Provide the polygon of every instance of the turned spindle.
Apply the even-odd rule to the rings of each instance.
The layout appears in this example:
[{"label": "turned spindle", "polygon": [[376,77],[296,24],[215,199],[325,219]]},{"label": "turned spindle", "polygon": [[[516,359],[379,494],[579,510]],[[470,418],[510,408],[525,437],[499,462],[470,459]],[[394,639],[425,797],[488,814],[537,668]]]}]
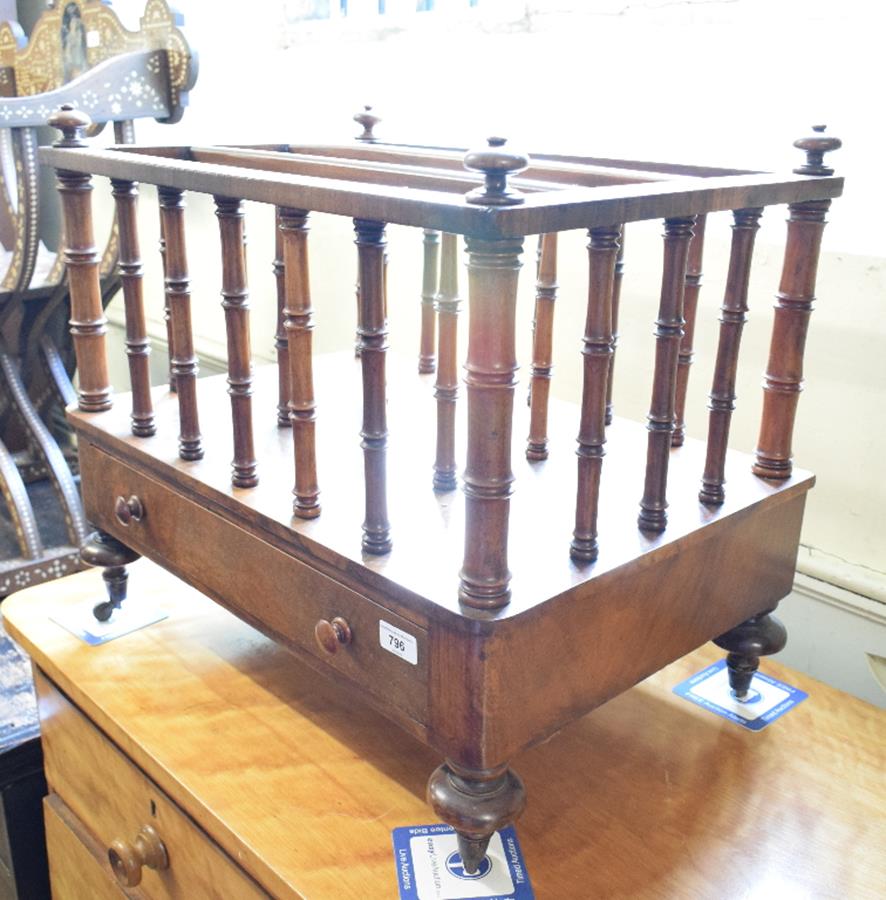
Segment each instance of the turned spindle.
[{"label": "turned spindle", "polygon": [[309,519],[320,514],[319,491],[317,479],[315,437],[316,405],[314,396],[312,351],[313,311],[311,303],[307,239],[308,235],[308,213],[302,210],[281,208],[279,212],[279,231],[281,236],[285,285],[284,325],[288,340],[289,386],[288,414],[293,432],[295,479],[293,491],[293,512],[298,518]]},{"label": "turned spindle", "polygon": [[243,201],[239,199],[215,196],[216,214],[219,224],[222,261],[222,305],[225,315],[228,367],[228,392],[231,403],[234,455],[232,463],[232,483],[238,487],[253,487],[258,483],[257,466],[254,447],[252,413],[252,373],[250,345],[248,291],[246,267]]},{"label": "turned spindle", "polygon": [[547,421],[552,364],[552,352],[554,309],[557,293],[557,232],[539,236],[539,250],[533,335],[530,392],[530,429],[527,444],[526,455],[529,460],[542,460],[548,457]]},{"label": "turned spindle", "polygon": [[607,382],[612,352],[612,300],[620,229],[616,226],[589,229],[589,288],[585,332],[583,342],[583,383],[580,428],[578,438],[578,479],[575,526],[570,555],[577,561],[587,562],[595,560],[598,554],[597,533],[597,517],[602,460],[604,455]]},{"label": "turned spindle", "polygon": [[437,815],[456,830],[458,847],[467,874],[475,874],[486,855],[489,842],[493,834],[519,817],[526,805],[526,792],[521,779],[505,765],[486,770],[473,770],[448,760],[431,774],[427,787],[427,799]]},{"label": "turned spindle", "polygon": [[[163,315],[167,339],[168,359],[168,386],[171,393],[176,393],[175,376],[172,363],[173,329],[168,293],[164,292],[164,302]],[[164,231],[164,216],[162,208],[158,204],[159,218],[159,236],[158,246],[161,262],[164,285],[167,277],[166,254],[166,243]]]},{"label": "turned spindle", "polygon": [[283,240],[280,225],[280,209],[275,207],[275,253],[272,269],[276,287],[277,309],[277,323],[275,335],[275,347],[278,371],[278,391],[277,422],[280,427],[289,427],[291,423],[289,414],[290,382],[287,332],[284,324],[286,299],[285,284],[285,267],[283,257]]},{"label": "turned spindle", "polygon": [[[813,200],[790,204],[786,247],[780,285],[776,300],[769,359],[764,380],[764,405],[753,473],[759,476],[774,479],[788,479],[792,469],[792,437],[799,395],[803,387],[803,360],[807,331],[815,297],[815,283],[822,236],[831,200]],[[841,140],[823,135],[825,126],[814,126],[815,135],[797,141],[793,144],[807,153],[806,164],[794,170],[798,174],[821,176],[832,175],[834,170],[823,164],[823,154],[841,147]]]},{"label": "turned spindle", "polygon": [[386,481],[386,458],[387,438],[385,368],[387,345],[387,325],[384,313],[384,268],[385,224],[377,221],[355,219],[356,242],[359,256],[360,312],[358,329],[363,389],[363,423],[361,432],[365,477],[365,514],[362,545],[364,551],[373,554],[386,554],[392,547],[387,510]]},{"label": "turned spindle", "polygon": [[609,361],[606,395],[606,402],[605,425],[611,425],[613,417],[613,390],[615,358],[619,337],[618,329],[621,288],[624,269],[624,257],[625,229],[622,225],[619,230],[619,247],[616,261],[614,279],[612,299],[612,354]]},{"label": "turned spindle", "polygon": [[706,215],[698,215],[688,253],[684,290],[684,330],[679,350],[675,402],[675,428],[671,438],[671,445],[675,447],[683,446],[685,436],[685,407],[689,375],[694,356],[693,349],[697,308],[702,278],[702,263]]},{"label": "turned spindle", "polygon": [[137,225],[138,186],[133,182],[114,178],[111,182],[115,202],[119,237],[118,269],[121,277],[125,312],[125,343],[130,374],[132,407],[131,416],[131,430],[135,436],[150,436],[156,432],[151,396],[150,365],[150,345],[147,334],[143,295],[143,275]]},{"label": "turned spindle", "polygon": [[733,211],[732,244],[724,300],[721,309],[719,340],[709,404],[710,412],[705,466],[699,498],[702,503],[717,505],[724,503],[725,463],[732,413],[735,408],[735,388],[740,345],[748,307],[747,300],[753,249],[762,209],[754,208]]},{"label": "turned spindle", "polygon": [[368,143],[374,143],[378,140],[373,132],[374,127],[381,121],[381,118],[372,112],[373,108],[371,105],[365,105],[362,111],[358,112],[353,116],[353,120],[359,124],[363,129],[362,133],[356,137],[356,140]]},{"label": "turned spindle", "polygon": [[645,484],[638,524],[643,531],[659,532],[665,530],[667,519],[666,489],[671,438],[675,425],[675,400],[679,351],[683,330],[683,299],[688,249],[692,237],[695,216],[665,219],[664,256],[661,294],[658,317],[656,321],[656,345],[653,390],[647,424],[648,438]]},{"label": "turned spindle", "polygon": [[459,595],[461,602],[474,608],[495,608],[505,605],[510,599],[510,573],[507,562],[507,540],[512,475],[511,452],[513,401],[516,379],[515,328],[516,294],[523,239],[485,240],[468,236],[467,240],[469,291],[469,335],[465,378],[468,412],[467,458],[463,482],[466,501],[465,549]]},{"label": "turned spindle", "polygon": [[428,229],[423,229],[423,278],[421,300],[421,325],[418,370],[421,374],[432,373],[435,369],[434,345],[435,341],[435,303],[438,287],[438,275],[440,264],[440,232]]},{"label": "turned spindle", "polygon": [[[71,303],[70,331],[76,355],[78,376],[78,405],[82,411],[95,412],[109,409],[112,405],[106,349],[106,319],[103,311],[99,273],[100,258],[95,247],[91,199],[91,178],[89,174],[58,169],[56,173],[59,192],[61,196],[66,238],[64,256],[67,269]],[[83,132],[92,123],[88,116],[76,110],[69,104],[65,104],[49,119],[49,125],[62,131],[62,137],[53,144],[57,148],[75,149],[84,147]]]},{"label": "turned spindle", "polygon": [[434,490],[440,492],[454,490],[457,485],[457,473],[455,457],[455,421],[458,386],[457,361],[457,328],[460,299],[458,293],[458,282],[457,235],[447,233],[443,235],[440,274],[440,288],[436,303],[436,310],[439,318],[438,339],[438,364],[434,395],[437,401],[437,438],[433,482]]},{"label": "turned spindle", "polygon": [[182,190],[160,185],[158,195],[163,225],[166,270],[165,281],[166,300],[169,307],[172,339],[170,346],[171,369],[179,401],[180,428],[179,435],[179,454],[182,459],[193,460],[202,458],[204,452],[200,433],[196,391],[198,364],[194,349],[191,316],[191,301],[184,229],[184,202]]},{"label": "turned spindle", "polygon": [[767,612],[753,617],[715,639],[714,643],[719,647],[728,651],[727,666],[730,687],[738,700],[747,697],[752,679],[758,668],[760,657],[780,652],[786,644],[787,632],[782,622]]},{"label": "turned spindle", "polygon": [[[508,529],[512,481],[511,460],[513,405],[517,366],[515,340],[516,293],[524,238],[490,239],[467,236],[469,295],[469,330],[465,380],[468,412],[467,457],[463,480],[465,499],[465,551],[460,575],[459,600],[468,607],[497,608],[509,603],[511,574],[508,568]],[[523,203],[523,197],[513,192],[507,184],[507,175],[527,168],[529,157],[504,150],[504,138],[489,138],[487,149],[466,153],[464,167],[484,172],[486,187],[469,192],[466,202],[496,206]]]}]

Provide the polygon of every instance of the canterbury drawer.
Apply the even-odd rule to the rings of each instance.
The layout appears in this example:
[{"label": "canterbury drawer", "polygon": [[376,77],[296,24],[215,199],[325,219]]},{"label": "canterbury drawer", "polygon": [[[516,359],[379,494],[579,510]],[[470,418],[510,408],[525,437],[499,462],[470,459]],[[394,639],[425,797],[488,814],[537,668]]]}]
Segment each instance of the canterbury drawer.
[{"label": "canterbury drawer", "polygon": [[[125,544],[169,569],[270,636],[287,645],[309,653],[417,722],[427,723],[427,631],[306,565],[239,526],[148,476],[133,469],[83,440],[80,449],[81,471],[87,516],[93,523],[120,538]],[[123,525],[118,513],[119,497],[128,504]]]},{"label": "canterbury drawer", "polygon": [[[268,896],[132,762],[119,750],[39,672],[35,676],[40,713],[47,780],[51,791],[59,797],[103,856],[104,871],[111,873],[110,857],[114,859],[114,876],[129,887],[137,886],[150,898],[264,898]],[[62,837],[70,857],[71,844]],[[79,896],[69,890],[67,896]]]}]

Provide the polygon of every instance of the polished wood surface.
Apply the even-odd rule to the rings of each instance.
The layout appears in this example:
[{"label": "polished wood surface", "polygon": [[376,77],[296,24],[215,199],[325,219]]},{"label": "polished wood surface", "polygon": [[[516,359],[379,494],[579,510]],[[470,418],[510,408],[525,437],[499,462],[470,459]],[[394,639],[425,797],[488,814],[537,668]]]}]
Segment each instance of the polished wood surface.
[{"label": "polished wood surface", "polygon": [[446,233],[442,239],[439,292],[436,296],[435,308],[439,321],[437,357],[437,372],[433,395],[437,401],[437,435],[433,482],[435,491],[443,492],[455,490],[457,486],[456,435],[456,415],[459,390],[458,365],[458,316],[461,303],[458,286],[458,236]]},{"label": "polished wood surface", "polygon": [[[157,433],[149,438],[136,438],[130,433],[128,412],[121,403],[104,414],[74,416],[87,441],[104,447],[155,477],[159,474],[176,490],[211,510],[239,515],[266,540],[319,566],[332,559],[329,570],[347,583],[384,591],[422,617],[440,610],[459,615],[456,593],[465,500],[461,491],[437,497],[430,488],[428,474],[434,455],[435,437],[432,377],[416,378],[413,366],[395,353],[389,353],[389,452],[399,483],[412,489],[391,491],[391,517],[399,538],[389,556],[365,558],[360,549],[361,508],[353,502],[354,491],[362,491],[362,453],[357,435],[361,420],[360,361],[347,352],[316,357],[315,386],[319,416],[317,431],[318,470],[325,499],[323,515],[309,521],[294,520],[287,495],[273,479],[264,479],[249,492],[232,488],[229,475],[230,430],[224,417],[212,417],[205,422],[208,450],[205,459],[192,463],[177,462],[177,397],[160,386],[153,391]],[[786,499],[811,487],[812,476],[797,469],[791,479],[775,484],[750,475],[751,456],[730,449],[726,458],[726,476],[732,489],[716,511],[699,506],[696,493],[705,458],[704,443],[691,439],[670,453],[671,502],[668,529],[661,535],[638,534],[632,503],[623,501],[624,484],[642,486],[647,432],[641,424],[617,417],[607,433],[607,475],[601,483],[600,554],[593,568],[572,565],[568,552],[576,496],[575,441],[581,412],[574,404],[551,399],[549,419],[550,460],[530,465],[518,445],[510,460],[517,478],[512,499],[512,533],[531,540],[532,554],[512,552],[511,603],[494,615],[496,619],[522,614],[548,598],[610,575],[641,553],[655,561],[675,555],[680,539],[718,526],[776,495]],[[292,442],[288,431],[265,427],[256,450],[271,473],[291,470]],[[253,404],[257,421],[275,421],[277,374],[272,367],[258,366],[255,371]],[[86,478],[84,486],[96,499],[89,511],[92,522],[112,528],[115,495],[100,481],[93,486]],[[210,409],[228,403],[223,375],[198,379],[200,405]],[[464,459],[466,403],[460,402],[456,414],[457,457]],[[528,433],[528,407],[518,402],[514,407],[517,434]],[[543,507],[557,528],[537,529],[537,510]],[[130,529],[125,540],[138,541],[138,529]]]},{"label": "polished wood surface", "polygon": [[51,887],[53,900],[120,900],[124,897],[141,898],[145,895],[141,891],[124,894],[117,885],[109,870],[101,866],[101,846],[89,834],[66,807],[57,795],[51,795],[44,799],[44,819],[50,862]]},{"label": "polished wood surface", "polygon": [[112,182],[112,191],[115,201],[119,235],[119,268],[124,298],[125,311],[126,349],[129,365],[132,402],[131,418],[133,434],[149,437],[155,430],[150,392],[150,342],[147,334],[143,293],[143,272],[137,226],[138,187],[134,182],[117,180]]},{"label": "polished wood surface", "polygon": [[179,404],[179,454],[182,459],[193,460],[201,458],[204,452],[201,436],[196,395],[196,383],[199,365],[194,350],[190,291],[184,223],[185,200],[183,191],[162,186],[158,191],[161,219],[162,247],[166,304],[169,310],[171,340],[169,345],[171,378],[174,382]]},{"label": "polished wood surface", "polygon": [[227,340],[228,381],[231,406],[234,453],[232,464],[232,483],[239,487],[253,487],[258,480],[254,446],[251,398],[252,392],[252,367],[249,325],[249,313],[243,202],[237,198],[215,197],[216,215],[219,221],[222,274],[222,306],[224,310]]},{"label": "polished wood surface", "polygon": [[[217,897],[254,898],[264,896],[251,879],[184,814],[171,797],[158,787],[70,702],[38,669],[35,677],[48,786],[103,849],[104,863],[123,887],[141,886],[151,898]],[[144,832],[149,827],[152,840],[144,841]]]},{"label": "polished wood surface", "polygon": [[[586,187],[556,184],[552,189],[526,193],[522,204],[492,208],[467,203],[461,178],[448,190],[403,186],[403,173],[392,173],[385,182],[327,179],[262,169],[262,158],[250,163],[254,172],[228,164],[191,162],[189,148],[174,148],[172,152],[145,148],[133,152],[68,149],[41,149],[40,158],[46,165],[154,184],[179,184],[200,192],[215,194],[236,190],[244,199],[426,228],[492,239],[684,215],[688,207],[699,213],[839,196],[844,182],[838,177],[809,178],[761,173],[673,179],[664,182]],[[512,179],[518,189],[522,183],[519,177]]]},{"label": "polished wood surface", "polygon": [[570,550],[573,559],[590,562],[598,556],[597,521],[602,463],[604,454],[607,385],[613,352],[612,303],[619,230],[615,225],[608,228],[592,229],[589,233],[589,289],[583,345],[583,379],[580,424],[578,438],[578,467],[575,524]]},{"label": "polished wood surface", "polygon": [[382,555],[390,551],[392,544],[388,514],[387,469],[387,449],[388,439],[386,385],[387,327],[385,265],[386,236],[384,222],[357,219],[354,224],[359,257],[359,280],[358,345],[362,374],[363,415],[360,436],[364,453],[365,515],[362,527],[362,548],[366,553]]},{"label": "polished wood surface", "polygon": [[423,272],[421,298],[421,321],[418,372],[423,374],[434,372],[436,364],[435,347],[435,332],[436,326],[435,305],[440,277],[440,251],[441,237],[439,232],[425,228],[423,232]]},{"label": "polished wood surface", "polygon": [[792,468],[792,436],[799,396],[803,388],[803,360],[807,333],[813,305],[820,247],[830,200],[789,204],[788,230],[781,281],[776,299],[769,357],[764,382],[764,401],[754,472],[763,477],[778,479],[789,476]]},{"label": "polished wood surface", "polygon": [[[95,246],[91,199],[91,179],[88,174],[59,170],[57,176],[66,225],[66,240],[64,253],[71,293],[71,334],[79,363],[78,401],[81,409],[91,411],[107,409],[111,406],[109,377],[105,347],[106,321],[103,308],[99,272],[100,260]],[[58,144],[68,149],[85,146],[82,139],[83,131],[90,120],[67,105],[49,121],[64,133]]]},{"label": "polished wood surface", "polygon": [[511,597],[507,541],[513,477],[511,465],[513,412],[517,365],[515,340],[517,285],[523,240],[485,241],[468,237],[469,333],[465,371],[468,425],[463,486],[465,498],[464,559],[459,576],[459,600],[468,607],[494,609],[507,605]]},{"label": "polished wood surface", "polygon": [[281,210],[278,206],[275,210],[275,252],[272,267],[276,287],[277,307],[277,325],[275,333],[275,347],[278,371],[278,383],[279,399],[277,410],[277,424],[282,427],[290,427],[289,403],[290,395],[290,379],[288,338],[285,324],[286,292],[283,237],[281,229]]},{"label": "polished wood surface", "polygon": [[[714,637],[730,652],[730,671],[748,680],[762,654],[779,649],[767,615],[790,590],[809,476],[786,478],[780,488],[744,472],[733,505],[699,506],[700,448],[671,447],[671,437],[684,414],[694,310],[684,332],[684,293],[696,301],[701,267],[701,233],[690,251],[695,223],[728,198],[743,206],[789,199],[794,212],[827,204],[840,183],[821,177],[643,172],[626,161],[613,180],[593,163],[546,162],[525,178],[531,160],[497,136],[462,159],[471,176],[452,171],[452,153],[403,153],[397,162],[294,153],[289,148],[174,148],[117,152],[130,178],[163,174],[160,190],[176,371],[188,380],[179,385],[182,463],[168,455],[164,441],[119,434],[114,413],[71,412],[79,436],[86,508],[98,526],[168,568],[315,665],[319,661],[444,757],[427,785],[434,812],[456,827],[466,870],[476,871],[492,832],[520,814],[527,794],[510,762],[517,753]],[[240,205],[218,197],[265,199],[265,180],[275,178],[277,206],[291,197],[297,228],[283,230],[285,278],[291,408],[309,424],[310,449],[302,429],[272,430],[268,447],[246,446],[235,407],[234,455],[249,476],[256,455],[264,468],[292,435],[296,464],[296,518],[278,508],[279,490],[237,480],[219,492],[214,467],[230,436],[213,418],[204,467],[186,435],[199,439],[181,196],[184,189],[215,193],[222,224],[231,388],[248,400]],[[468,331],[463,428],[452,428],[452,404],[429,426],[428,380],[394,376],[388,357],[386,222],[413,224],[417,214],[425,231],[444,230],[447,256],[463,232],[468,254]],[[590,231],[591,269],[582,409],[554,410],[537,389],[528,431],[539,451],[514,463],[517,279],[525,233],[550,235],[579,222]],[[665,242],[652,394],[646,435],[606,419],[619,236],[627,220],[662,216]],[[315,420],[309,339],[310,316],[304,218],[313,209],[354,216],[359,266],[357,323],[360,384],[347,390],[348,360],[324,361],[330,391]],[[431,496],[415,472],[433,459],[424,441],[437,431],[450,473],[452,435],[466,433],[462,497]],[[374,634],[384,635],[387,616],[403,617],[411,652],[380,657]],[[804,288],[816,261],[811,244],[788,240],[788,258]],[[550,307],[536,321],[536,377],[549,367]],[[565,476],[571,454],[553,453],[564,427],[574,436],[578,424],[579,464],[575,483]],[[797,370],[802,348],[785,357],[774,349],[768,392],[785,393],[778,365]],[[350,468],[354,442],[348,400],[360,395],[361,468]],[[46,156],[69,175],[86,159],[76,146],[64,146]],[[623,520],[640,491],[635,452],[646,444],[646,465],[639,523]],[[763,425],[784,439],[792,426],[775,406]],[[256,375],[256,412],[280,397]],[[347,518],[362,493],[365,501],[361,543]],[[216,381],[199,388],[203,408],[218,408]],[[553,284],[553,253],[539,266],[543,293]],[[318,484],[324,485],[324,514],[302,521],[301,511],[316,509]],[[511,499],[515,484],[530,489],[521,515]],[[604,441],[618,461],[601,478]],[[332,476],[315,479],[306,461],[331,466]],[[93,152],[89,168],[103,173],[107,157]],[[143,516],[129,516],[126,497],[137,497]],[[775,344],[784,344],[784,318],[776,318]],[[558,529],[573,528],[570,554]],[[563,497],[578,499],[564,516]],[[337,438],[323,447],[326,429]]]},{"label": "polished wood surface", "polygon": [[552,344],[553,340],[554,313],[557,294],[557,233],[540,235],[538,250],[536,284],[535,312],[533,324],[532,358],[529,400],[531,412],[526,452],[528,459],[547,459],[547,417],[553,362]]},{"label": "polished wood surface", "polygon": [[721,308],[719,340],[709,406],[710,410],[705,468],[699,498],[701,502],[716,505],[723,502],[725,495],[724,485],[725,481],[724,466],[732,414],[737,399],[735,391],[740,343],[748,309],[747,298],[753,249],[762,209],[748,209],[733,211],[732,243],[725,295]]},{"label": "polished wood surface", "polygon": [[[273,644],[166,574],[143,562],[135,567],[145,602],[162,597],[171,618],[102,647],[88,648],[49,619],[49,612],[101,594],[101,579],[94,571],[17,595],[3,605],[7,626],[49,677],[145,774],[269,892],[284,898],[389,898],[396,895],[390,829],[433,821],[424,801],[424,783],[434,755]],[[531,800],[517,827],[530,877],[539,898],[662,900],[683,897],[741,900],[751,897],[875,898],[884,878],[882,811],[886,798],[882,776],[886,730],[883,712],[767,659],[763,670],[810,693],[809,699],[761,733],[748,732],[673,695],[670,688],[720,655],[709,646],[674,664],[515,760]],[[68,885],[64,897],[84,896]]]},{"label": "polished wood surface", "polygon": [[667,218],[664,223],[664,258],[661,293],[655,334],[656,338],[654,377],[647,427],[649,432],[645,484],[638,524],[643,531],[658,532],[665,530],[667,522],[667,485],[671,443],[675,428],[675,411],[680,348],[683,337],[683,306],[688,250],[693,237],[695,217]]},{"label": "polished wood surface", "polygon": [[690,242],[686,267],[683,306],[684,327],[678,355],[678,363],[675,402],[675,427],[671,440],[672,446],[681,446],[685,437],[685,412],[689,375],[694,356],[693,350],[697,309],[702,280],[702,267],[706,216],[699,215],[693,227],[693,236]]},{"label": "polished wood surface", "polygon": [[303,519],[315,518],[320,513],[319,490],[317,482],[315,438],[316,405],[314,396],[312,348],[313,317],[308,250],[308,216],[304,211],[281,208],[278,212],[278,234],[282,242],[284,294],[283,320],[287,343],[284,357],[278,358],[278,366],[285,364],[287,377],[280,375],[280,383],[286,382],[285,392],[288,399],[288,419],[293,435],[294,464],[293,513]]},{"label": "polished wood surface", "polygon": [[619,317],[621,286],[624,274],[624,260],[626,233],[626,229],[622,226],[619,233],[619,247],[616,261],[613,288],[612,305],[612,353],[610,357],[607,386],[605,425],[610,425],[613,419],[613,404],[612,400],[614,379],[616,352],[619,340]]}]

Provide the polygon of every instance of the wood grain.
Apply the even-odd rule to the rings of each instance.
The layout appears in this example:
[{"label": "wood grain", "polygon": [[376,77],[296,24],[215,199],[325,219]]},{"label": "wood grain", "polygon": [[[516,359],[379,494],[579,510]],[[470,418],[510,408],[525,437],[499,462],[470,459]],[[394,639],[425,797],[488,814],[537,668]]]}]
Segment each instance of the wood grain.
[{"label": "wood grain", "polygon": [[287,337],[286,361],[288,366],[286,385],[289,423],[292,429],[295,472],[293,494],[293,512],[297,516],[308,520],[320,514],[319,491],[317,481],[315,439],[316,407],[314,396],[312,350],[313,312],[311,304],[309,261],[307,246],[308,232],[307,215],[304,211],[281,208],[278,212],[278,234],[281,238],[284,273],[284,302],[283,313],[284,331]]},{"label": "wood grain", "polygon": [[51,885],[53,900],[120,900],[126,896],[139,900],[146,895],[136,889],[127,893],[118,887],[107,865],[103,869],[100,863],[100,845],[94,840],[66,807],[56,794],[45,798],[43,804],[47,846],[50,862]]},{"label": "wood grain", "polygon": [[67,268],[71,299],[71,334],[75,350],[79,375],[78,396],[79,408],[89,411],[97,411],[110,408],[112,404],[106,350],[106,318],[103,310],[99,277],[99,257],[95,246],[91,198],[92,184],[89,175],[58,169],[57,173],[58,187],[62,202],[66,240],[64,257]]},{"label": "wood grain", "polygon": [[150,342],[147,335],[142,284],[143,274],[137,224],[138,185],[127,181],[113,181],[112,186],[119,230],[119,269],[125,304],[126,349],[129,365],[132,403],[131,417],[133,435],[149,436],[155,432],[150,391]]},{"label": "wood grain", "polygon": [[421,298],[421,321],[418,372],[422,374],[433,373],[436,367],[435,346],[435,332],[436,326],[435,303],[437,296],[440,273],[440,248],[441,238],[440,233],[426,228],[423,232],[423,272]]},{"label": "wood grain", "polygon": [[[684,216],[690,211],[698,213],[834,197],[842,192],[843,178],[834,177],[809,178],[761,173],[678,179],[668,182],[580,187],[557,185],[555,189],[527,194],[521,206],[492,209],[467,204],[460,182],[451,191],[402,186],[403,174],[393,173],[386,184],[346,181],[270,171],[210,163],[197,164],[188,159],[190,148],[183,148],[178,160],[167,154],[151,156],[152,148],[132,152],[40,149],[40,161],[51,166],[214,194],[234,194],[250,200],[348,216],[495,239],[649,219]],[[516,178],[513,185],[519,189],[522,180]]]},{"label": "wood grain", "polygon": [[[411,616],[462,616],[456,596],[464,533],[465,500],[461,492],[435,495],[428,480],[428,461],[434,457],[435,419],[432,378],[416,378],[413,361],[388,353],[389,454],[399,489],[390,491],[390,516],[400,538],[389,555],[365,558],[360,545],[362,510],[352,499],[362,493],[363,454],[355,437],[362,417],[361,363],[346,352],[316,357],[314,374],[317,405],[326,412],[317,435],[318,471],[326,499],[323,514],[310,522],[292,518],[290,498],[269,478],[250,491],[238,491],[229,484],[230,425],[219,416],[205,423],[208,452],[198,464],[178,462],[176,398],[161,387],[153,393],[158,432],[151,438],[132,438],[127,411],[119,407],[98,415],[74,415],[75,424],[88,440],[166,484],[198,505],[231,518],[242,527],[362,593],[381,590],[394,609]],[[640,485],[644,472],[647,433],[643,425],[617,417],[607,432],[607,467],[602,479],[598,529],[601,539],[600,554],[593,567],[573,565],[568,555],[576,498],[575,439],[580,416],[576,405],[551,398],[548,423],[551,460],[529,464],[517,443],[510,462],[515,475],[510,534],[517,536],[511,554],[511,602],[494,616],[495,621],[520,614],[549,599],[592,583],[642,555],[648,566],[677,552],[682,539],[701,540],[706,529],[713,533],[734,515],[779,498],[785,500],[811,487],[813,476],[796,469],[792,478],[775,484],[750,475],[751,455],[728,451],[725,476],[732,487],[725,504],[712,511],[698,504],[696,487],[706,459],[704,443],[691,439],[669,453],[670,504],[668,530],[659,536],[639,533],[631,503],[624,502],[625,485]],[[266,428],[257,433],[257,455],[272,473],[291,468],[292,442],[288,431]],[[85,481],[87,509],[94,523],[132,541],[113,519],[113,494],[102,484]],[[255,370],[253,402],[257,421],[274,421],[277,401],[276,371],[270,365]],[[197,382],[201,406],[211,409],[227,403],[225,377],[212,375]],[[464,459],[467,409],[459,402],[456,414],[456,460]],[[528,432],[528,407],[521,403],[513,405],[517,434]],[[537,528],[539,510],[544,508],[550,527]]]},{"label": "wood grain", "polygon": [[533,326],[532,361],[529,399],[531,412],[526,454],[528,459],[539,460],[547,458],[547,416],[553,364],[553,334],[554,312],[557,295],[557,233],[540,235],[538,250],[536,284],[535,312]]},{"label": "wood grain", "polygon": [[[89,648],[51,621],[50,610],[83,602],[103,590],[96,571],[14,595],[3,606],[7,626],[54,682],[169,796],[270,892],[281,898],[388,900],[396,892],[389,830],[432,821],[423,799],[425,778],[438,758],[301,664],[280,648],[147,562],[133,566],[143,599],[163,598],[171,614],[169,619],[100,648]],[[810,698],[762,733],[750,733],[672,695],[671,687],[720,656],[710,647],[689,655],[517,759],[514,764],[525,782],[531,802],[517,827],[536,896],[579,900],[600,896],[646,900],[676,897],[739,899],[753,896],[876,897],[882,888],[885,723],[873,707],[766,659],[764,671],[810,693]],[[341,847],[350,847],[349,865],[342,865]],[[554,857],[569,857],[571,865],[550,865]]]},{"label": "wood grain", "polygon": [[194,350],[190,291],[184,223],[185,196],[182,191],[162,185],[158,190],[161,221],[162,249],[164,269],[165,294],[171,331],[170,354],[170,382],[174,383],[178,398],[180,422],[179,427],[179,454],[183,460],[196,460],[202,458],[204,451],[201,437],[196,392],[196,383],[199,365]]},{"label": "wood grain", "polygon": [[258,482],[257,463],[255,458],[251,399],[252,395],[252,373],[249,322],[249,311],[245,247],[244,210],[242,201],[236,198],[216,197],[215,202],[220,231],[222,275],[222,306],[224,310],[227,341],[228,385],[231,407],[234,456],[232,463],[232,483],[239,487],[253,487]]},{"label": "wood grain", "polygon": [[[164,792],[160,790],[48,681],[38,668],[35,676],[47,778],[51,790],[62,798],[66,805],[105,851],[115,839],[131,841],[143,825],[150,824],[157,831],[167,850],[170,865],[166,869],[153,870],[143,866],[141,886],[151,898],[219,897],[256,898],[265,896],[238,867],[183,814]],[[103,862],[109,875],[111,870],[106,856]]]}]

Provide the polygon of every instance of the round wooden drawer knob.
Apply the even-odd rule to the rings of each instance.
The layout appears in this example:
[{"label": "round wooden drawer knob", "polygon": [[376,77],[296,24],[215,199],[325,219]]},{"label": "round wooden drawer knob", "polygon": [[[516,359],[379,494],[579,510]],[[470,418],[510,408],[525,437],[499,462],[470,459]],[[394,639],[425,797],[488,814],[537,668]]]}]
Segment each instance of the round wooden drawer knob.
[{"label": "round wooden drawer knob", "polygon": [[135,887],[141,882],[143,866],[157,870],[167,869],[169,865],[168,856],[165,846],[154,828],[149,825],[144,825],[132,843],[118,839],[113,841],[108,851],[108,858],[115,876],[120,884],[125,887]]},{"label": "round wooden drawer knob", "polygon": [[144,516],[144,507],[140,499],[136,495],[132,495],[127,499],[121,496],[116,497],[114,510],[115,516],[122,526],[127,526],[133,521],[137,522],[141,521]]},{"label": "round wooden drawer knob", "polygon": [[340,617],[336,617],[330,621],[322,619],[317,623],[314,630],[315,638],[322,649],[331,654],[336,653],[340,647],[349,644],[352,638],[352,632],[346,620]]}]

